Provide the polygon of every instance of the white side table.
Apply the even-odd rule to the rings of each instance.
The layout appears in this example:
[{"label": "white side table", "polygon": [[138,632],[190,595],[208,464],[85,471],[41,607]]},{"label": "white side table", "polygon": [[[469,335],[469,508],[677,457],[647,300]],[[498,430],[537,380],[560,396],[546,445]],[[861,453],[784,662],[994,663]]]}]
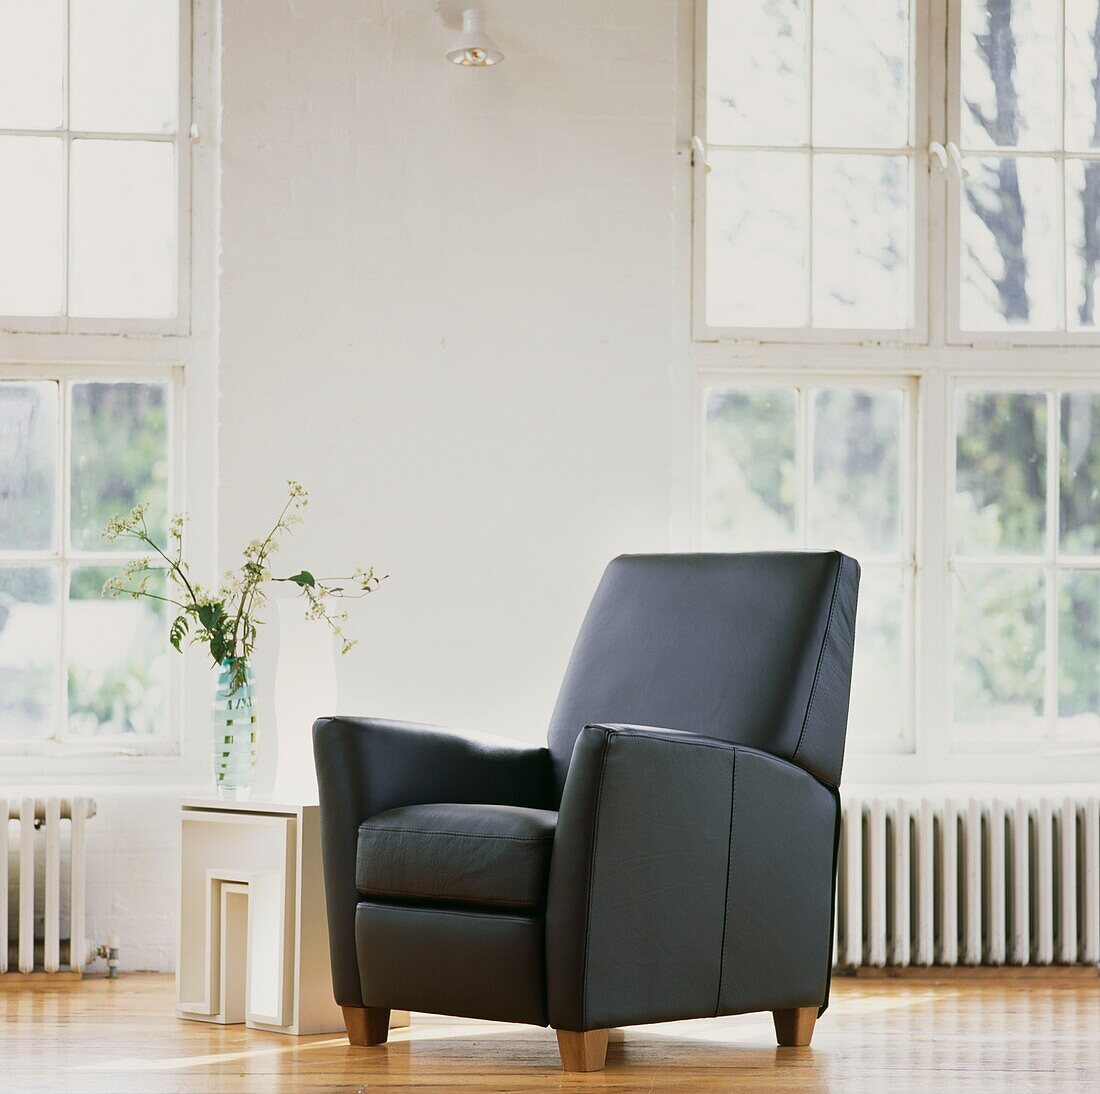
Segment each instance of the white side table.
[{"label": "white side table", "polygon": [[[177,1017],[222,1024],[244,1023],[251,1028],[298,1035],[344,1031],[343,1016],[332,995],[322,869],[318,805],[228,801],[212,797],[181,800],[181,882],[180,943],[177,967]],[[408,1012],[393,1012],[391,1026],[408,1025]]]}]

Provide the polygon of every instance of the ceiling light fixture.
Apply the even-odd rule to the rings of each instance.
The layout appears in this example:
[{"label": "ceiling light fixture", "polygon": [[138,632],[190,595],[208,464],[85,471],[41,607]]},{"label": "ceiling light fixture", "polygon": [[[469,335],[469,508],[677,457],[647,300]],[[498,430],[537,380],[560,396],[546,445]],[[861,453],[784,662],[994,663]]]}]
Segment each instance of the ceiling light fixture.
[{"label": "ceiling light fixture", "polygon": [[500,63],[505,57],[495,42],[484,31],[481,14],[477,8],[469,8],[463,12],[462,32],[446,53],[446,59],[457,65],[469,67],[487,67]]}]

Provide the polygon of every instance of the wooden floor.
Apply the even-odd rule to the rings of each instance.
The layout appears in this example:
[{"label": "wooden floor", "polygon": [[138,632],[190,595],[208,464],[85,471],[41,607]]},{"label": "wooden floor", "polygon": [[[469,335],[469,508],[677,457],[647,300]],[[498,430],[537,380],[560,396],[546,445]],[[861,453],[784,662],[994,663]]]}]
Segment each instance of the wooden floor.
[{"label": "wooden floor", "polygon": [[748,1016],[613,1031],[604,1072],[563,1076],[552,1031],[415,1015],[410,1029],[394,1032],[387,1047],[356,1049],[340,1036],[298,1038],[174,1019],[171,977],[134,973],[114,982],[94,978],[73,986],[0,991],[0,1092],[27,1092],[245,1092],[508,1091],[599,1089],[621,1091],[733,1090],[868,1091],[907,1092],[1100,1090],[1100,980],[888,981],[841,980],[834,985],[833,1003],[808,1049],[776,1049],[769,1016]]}]

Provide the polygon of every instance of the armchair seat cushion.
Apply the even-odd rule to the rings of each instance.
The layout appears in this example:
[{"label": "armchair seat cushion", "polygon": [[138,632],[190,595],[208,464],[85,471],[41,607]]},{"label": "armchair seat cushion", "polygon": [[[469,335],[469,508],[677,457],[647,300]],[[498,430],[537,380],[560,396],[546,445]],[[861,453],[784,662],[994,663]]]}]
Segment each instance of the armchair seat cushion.
[{"label": "armchair seat cushion", "polygon": [[458,904],[488,908],[542,910],[545,904],[550,862],[557,812],[516,806],[444,803],[409,806],[378,813],[359,826],[355,882],[359,893],[374,900]]}]

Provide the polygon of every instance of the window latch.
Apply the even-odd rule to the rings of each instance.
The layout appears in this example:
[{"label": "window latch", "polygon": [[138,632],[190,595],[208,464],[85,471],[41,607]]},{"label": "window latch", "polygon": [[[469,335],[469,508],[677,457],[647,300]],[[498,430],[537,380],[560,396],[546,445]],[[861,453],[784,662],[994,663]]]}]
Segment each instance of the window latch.
[{"label": "window latch", "polygon": [[699,163],[703,165],[705,172],[709,173],[711,169],[707,161],[707,147],[702,138],[697,135],[693,135],[691,139],[692,157],[692,167]]},{"label": "window latch", "polygon": [[960,150],[955,142],[949,141],[946,146],[947,153],[958,178],[965,179],[969,177],[969,171],[965,168]]},{"label": "window latch", "polygon": [[962,155],[956,143],[950,140],[946,145],[934,140],[929,143],[928,150],[930,161],[930,167],[937,173],[941,173],[951,167],[958,179],[969,178],[969,171],[965,168]]}]

